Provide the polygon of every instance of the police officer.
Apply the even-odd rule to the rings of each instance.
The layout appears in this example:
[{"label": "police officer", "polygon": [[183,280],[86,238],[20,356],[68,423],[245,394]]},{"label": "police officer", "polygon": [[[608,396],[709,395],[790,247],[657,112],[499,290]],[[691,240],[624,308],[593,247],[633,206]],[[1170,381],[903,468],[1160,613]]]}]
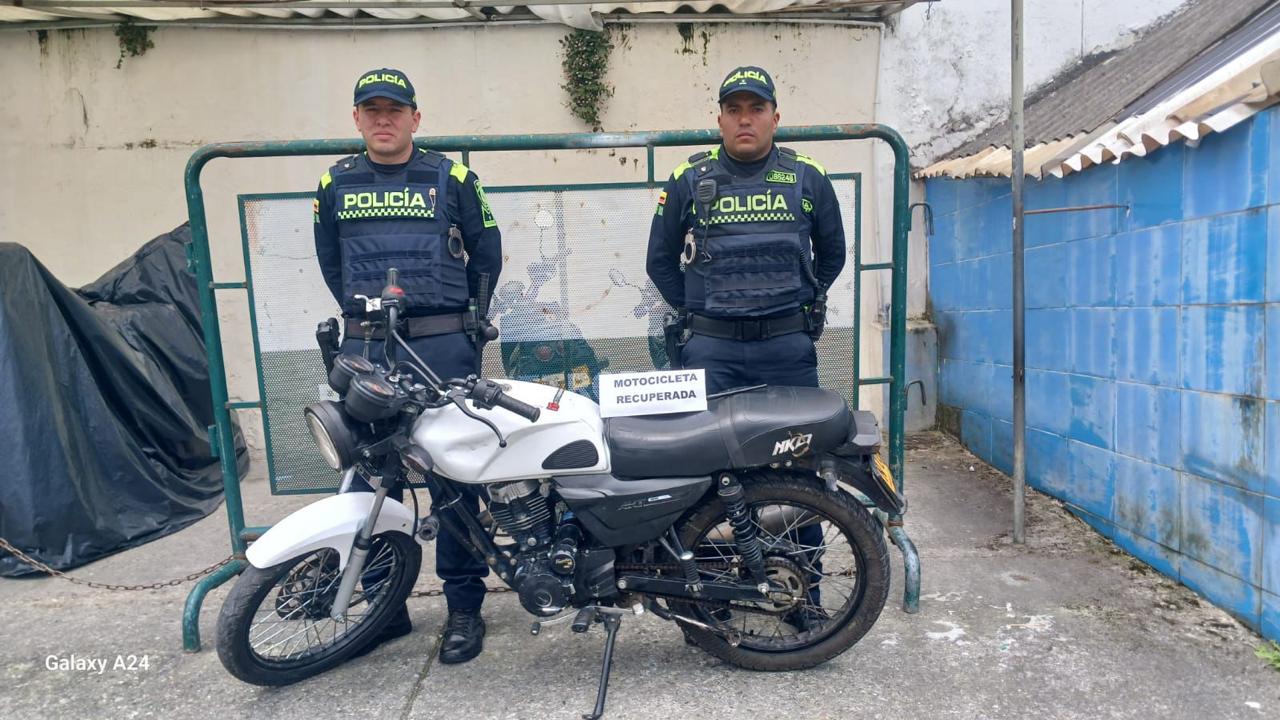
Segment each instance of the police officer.
[{"label": "police officer", "polygon": [[[355,85],[353,119],[366,144],[366,152],[342,159],[321,177],[314,204],[314,231],[317,257],[325,282],[342,309],[345,328],[341,351],[362,354],[377,362],[383,359],[383,332],[361,325],[366,307],[355,296],[379,297],[389,268],[397,268],[405,297],[403,333],[414,351],[442,378],[464,377],[478,371],[476,319],[471,300],[486,295],[498,278],[502,263],[501,236],[476,173],[436,152],[414,148],[413,138],[421,119],[413,86],[402,71],[382,68],[363,74]],[[451,535],[441,534],[436,541],[436,570],[443,583],[449,614],[439,656],[442,663],[459,663],[472,659],[482,651],[485,627],[480,615],[487,567],[475,560]],[[381,642],[410,632],[408,609],[402,608],[383,633],[366,651]],[[467,497],[469,504],[478,508],[476,496]]]},{"label": "police officer", "polygon": [[[845,263],[845,241],[840,209],[833,187],[822,166],[811,158],[773,143],[779,120],[774,81],[764,69],[750,66],[733,69],[720,86],[718,123],[723,142],[719,147],[694,155],[675,169],[659,198],[648,244],[647,272],[664,299],[683,316],[683,346],[673,347],[672,366],[705,369],[709,393],[758,384],[818,387],[815,341],[825,322],[825,295]],[[808,526],[797,533],[801,545],[821,546],[819,526]],[[805,631],[821,614],[795,612],[787,621]]]}]

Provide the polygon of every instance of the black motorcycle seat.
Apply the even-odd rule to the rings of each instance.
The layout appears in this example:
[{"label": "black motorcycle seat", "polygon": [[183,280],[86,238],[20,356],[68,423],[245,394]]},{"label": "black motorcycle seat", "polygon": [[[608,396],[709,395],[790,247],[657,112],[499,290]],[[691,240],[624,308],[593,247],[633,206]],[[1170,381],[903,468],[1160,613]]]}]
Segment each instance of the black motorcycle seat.
[{"label": "black motorcycle seat", "polygon": [[642,478],[659,477],[686,477],[711,474],[719,470],[741,469],[802,458],[834,449],[846,441],[851,429],[851,414],[840,394],[820,388],[772,386],[710,400],[706,411],[687,413],[610,418],[605,423],[605,438],[610,452],[612,473],[618,477]]}]

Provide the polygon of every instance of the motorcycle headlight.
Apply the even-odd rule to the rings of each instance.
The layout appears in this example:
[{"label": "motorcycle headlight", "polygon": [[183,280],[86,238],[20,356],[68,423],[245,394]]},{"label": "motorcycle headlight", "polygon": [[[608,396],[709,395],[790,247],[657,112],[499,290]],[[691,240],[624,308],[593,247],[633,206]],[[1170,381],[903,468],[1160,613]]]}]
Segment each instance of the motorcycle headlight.
[{"label": "motorcycle headlight", "polygon": [[335,470],[341,470],[351,465],[355,458],[356,438],[348,419],[338,403],[331,401],[323,401],[309,406],[303,411],[309,430],[327,464]]}]

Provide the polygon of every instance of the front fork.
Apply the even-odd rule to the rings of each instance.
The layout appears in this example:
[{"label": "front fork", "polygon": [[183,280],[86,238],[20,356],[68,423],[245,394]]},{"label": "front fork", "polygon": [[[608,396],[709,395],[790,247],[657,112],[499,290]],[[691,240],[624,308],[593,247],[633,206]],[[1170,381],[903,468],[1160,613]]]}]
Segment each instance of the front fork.
[{"label": "front fork", "polygon": [[[374,492],[374,499],[367,517],[356,536],[336,595],[332,605],[330,615],[336,621],[344,620],[356,585],[363,571],[371,545],[371,536],[390,486],[395,484],[397,477],[394,466],[385,469],[379,477],[370,479]],[[344,484],[349,484],[349,479],[344,478]],[[389,483],[384,481],[389,477],[393,480]]]}]

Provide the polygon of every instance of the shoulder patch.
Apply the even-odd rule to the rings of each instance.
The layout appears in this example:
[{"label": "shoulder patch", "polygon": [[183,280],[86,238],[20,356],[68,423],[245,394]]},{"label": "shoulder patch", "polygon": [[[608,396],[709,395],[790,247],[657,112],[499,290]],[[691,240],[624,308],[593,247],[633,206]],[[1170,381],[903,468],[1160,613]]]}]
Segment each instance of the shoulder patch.
[{"label": "shoulder patch", "polygon": [[330,172],[326,171],[322,176],[320,180],[321,189],[326,188],[332,183],[332,177]]},{"label": "shoulder patch", "polygon": [[[475,182],[475,189],[480,206],[483,225],[486,228],[492,228],[497,226],[497,223],[480,180],[477,178]],[[462,166],[465,172],[466,167]]]}]

